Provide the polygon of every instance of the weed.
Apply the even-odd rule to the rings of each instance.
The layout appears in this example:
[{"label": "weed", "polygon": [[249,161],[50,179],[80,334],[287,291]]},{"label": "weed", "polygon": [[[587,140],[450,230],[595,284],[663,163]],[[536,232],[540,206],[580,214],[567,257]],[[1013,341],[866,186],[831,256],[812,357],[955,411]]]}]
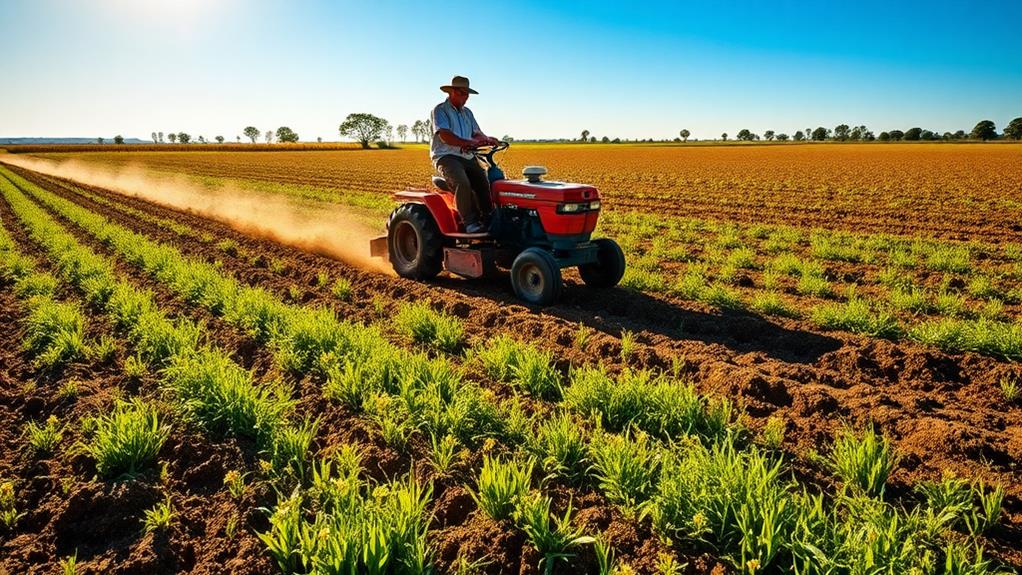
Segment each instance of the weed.
[{"label": "weed", "polygon": [[812,320],[823,329],[837,329],[870,335],[875,337],[896,338],[902,335],[904,331],[896,317],[888,312],[872,309],[865,300],[854,297],[843,303],[834,303],[822,305],[812,309]]},{"label": "weed", "polygon": [[923,343],[934,345],[947,351],[974,351],[988,355],[1015,360],[1022,360],[1022,324],[1016,323],[1011,324],[983,319],[973,320],[958,320],[946,318],[919,323],[909,331],[909,337]]},{"label": "weed", "polygon": [[79,393],[79,387],[77,379],[72,378],[67,380],[61,384],[56,393],[56,397],[61,400],[71,400],[77,397]]},{"label": "weed", "polygon": [[594,553],[596,558],[599,575],[615,575],[617,572],[618,563],[615,556],[615,551],[609,540],[606,536],[601,534],[596,537],[594,543]]},{"label": "weed", "polygon": [[968,293],[973,297],[987,299],[993,298],[1000,299],[1004,297],[1003,291],[998,288],[994,280],[988,276],[984,275],[977,275],[970,280],[966,288]]},{"label": "weed", "polygon": [[762,287],[769,292],[777,291],[783,288],[782,275],[774,271],[766,270],[761,275]]},{"label": "weed", "polygon": [[593,543],[596,539],[583,535],[582,528],[572,526],[571,514],[573,510],[570,501],[563,516],[551,516],[549,498],[539,494],[519,498],[513,517],[533,546],[542,557],[539,565],[546,575],[553,573],[554,564],[559,559],[567,559],[575,555],[568,550],[581,545]]},{"label": "weed", "polygon": [[830,460],[830,466],[847,487],[871,497],[881,497],[890,474],[896,466],[898,458],[893,446],[889,439],[876,433],[872,427],[868,427],[864,432],[858,434],[849,429],[842,430],[835,439]]},{"label": "weed", "polygon": [[307,477],[311,460],[312,443],[318,429],[319,421],[306,419],[299,425],[282,425],[275,430],[272,439],[270,458],[271,466],[274,472],[281,476],[290,476],[304,481]]},{"label": "weed", "polygon": [[451,435],[446,434],[438,438],[437,434],[430,434],[430,447],[431,461],[434,468],[440,475],[447,475],[452,471],[457,460],[459,444],[458,439]]},{"label": "weed", "polygon": [[317,272],[316,281],[316,285],[319,287],[326,287],[330,282],[331,277],[329,272],[322,270]]},{"label": "weed", "polygon": [[783,443],[786,427],[786,423],[783,418],[776,416],[771,416],[768,420],[762,431],[761,436],[762,444],[771,449],[779,449]]},{"label": "weed", "polygon": [[417,343],[429,345],[439,350],[453,353],[460,349],[465,339],[462,323],[458,318],[432,309],[428,303],[420,302],[403,305],[395,317],[395,323],[398,329]]},{"label": "weed", "polygon": [[749,247],[736,248],[727,256],[726,263],[733,268],[744,269],[756,269],[755,251]]},{"label": "weed", "polygon": [[475,359],[480,362],[487,375],[499,381],[507,382],[537,398],[557,399],[560,395],[561,377],[553,364],[552,353],[539,350],[532,346],[519,342],[508,336],[501,334],[489,341],[485,347],[473,349]]},{"label": "weed", "polygon": [[25,347],[36,355],[36,363],[42,367],[51,368],[65,365],[84,356],[87,348],[84,333],[85,317],[78,306],[68,303],[62,303],[51,300],[35,298],[27,322],[27,333]]},{"label": "weed", "polygon": [[587,326],[581,322],[579,322],[576,328],[573,339],[574,346],[580,350],[585,350],[593,335],[595,330]]},{"label": "weed", "polygon": [[802,260],[796,255],[788,253],[782,253],[771,260],[767,263],[766,268],[776,273],[793,277],[798,276],[802,269]]},{"label": "weed", "polygon": [[220,241],[215,245],[219,250],[232,256],[238,256],[238,251],[239,245],[237,241],[228,238]]},{"label": "weed", "polygon": [[32,273],[23,277],[14,284],[14,295],[20,299],[28,299],[34,296],[41,296],[47,298],[51,298],[56,291],[58,284],[57,280],[52,275],[44,273]]},{"label": "weed", "polygon": [[917,485],[915,490],[925,497],[927,506],[938,514],[945,517],[949,526],[954,526],[962,518],[963,514],[972,509],[973,493],[967,481],[950,476],[946,476],[939,482],[926,481]]},{"label": "weed", "polygon": [[932,308],[925,290],[917,288],[913,286],[907,287],[899,287],[891,289],[888,294],[888,301],[893,309],[901,311],[916,313],[926,313]]},{"label": "weed", "polygon": [[966,306],[965,298],[958,294],[942,288],[935,297],[934,308],[939,314],[948,317],[957,317],[961,316]]},{"label": "weed", "polygon": [[659,448],[649,442],[648,437],[643,433],[622,435],[604,433],[595,436],[590,444],[589,455],[593,463],[592,469],[601,489],[609,500],[620,505],[627,511],[639,512],[652,493],[655,479],[658,475],[661,457]]},{"label": "weed", "polygon": [[1004,312],[1005,308],[1004,303],[996,299],[991,299],[982,304],[976,312],[979,318],[990,321],[997,321],[1004,317]]},{"label": "weed", "polygon": [[1002,395],[1006,402],[1011,403],[1015,403],[1019,399],[1021,391],[1019,384],[1019,379],[1014,376],[1005,376],[1000,379],[999,385]]},{"label": "weed", "polygon": [[971,534],[977,535],[985,533],[997,525],[1001,515],[1005,492],[1002,486],[998,485],[991,490],[981,481],[977,481],[972,487],[972,494],[978,503],[978,508],[972,510],[964,519]]},{"label": "weed", "polygon": [[621,345],[620,354],[622,362],[627,363],[634,353],[636,349],[636,341],[634,332],[627,330],[622,330],[621,335]]},{"label": "weed", "polygon": [[370,418],[379,426],[381,437],[386,444],[398,451],[403,451],[415,430],[415,426],[407,408],[398,400],[393,400],[386,396],[380,395],[370,401],[373,407],[370,411]]},{"label": "weed", "polygon": [[242,473],[236,470],[230,470],[225,474],[223,482],[229,493],[236,499],[241,499],[243,496],[246,488],[245,481],[245,474]]},{"label": "weed", "polygon": [[147,534],[160,530],[164,530],[170,527],[171,522],[175,516],[175,512],[172,506],[169,496],[165,501],[157,504],[152,508],[144,511],[144,517],[142,521],[144,528],[144,532]]},{"label": "weed", "polygon": [[128,379],[139,380],[148,374],[148,368],[144,362],[137,356],[128,356],[124,361],[122,371]]},{"label": "weed", "polygon": [[291,284],[288,288],[288,295],[292,302],[300,303],[303,301],[303,297],[305,293],[304,289],[297,285]]},{"label": "weed", "polygon": [[578,423],[569,415],[561,413],[542,421],[538,426],[529,447],[538,458],[542,468],[548,475],[561,477],[571,480],[581,479],[586,471],[587,463],[587,438]]},{"label": "weed", "polygon": [[703,302],[721,309],[741,309],[743,306],[740,296],[735,290],[716,283],[703,290],[699,298]]},{"label": "weed", "polygon": [[330,291],[334,296],[343,301],[350,301],[353,293],[353,289],[350,281],[345,278],[337,278],[331,286]]},{"label": "weed", "polygon": [[968,273],[972,271],[970,250],[964,246],[954,246],[944,245],[931,247],[925,261],[925,266],[932,270],[945,272],[962,273]]},{"label": "weed", "polygon": [[58,562],[62,575],[77,575],[78,571],[77,558],[77,550],[71,555],[66,557]]},{"label": "weed", "polygon": [[477,490],[470,492],[477,505],[486,515],[495,520],[502,520],[510,517],[519,499],[526,495],[530,486],[534,462],[530,459],[524,462],[509,461],[507,462],[485,455],[482,468],[477,483]]},{"label": "weed", "polygon": [[161,423],[157,410],[152,405],[144,403],[136,399],[130,403],[118,401],[111,413],[90,419],[89,426],[93,428],[93,435],[86,447],[87,452],[95,459],[98,473],[104,477],[133,476],[150,466],[155,460],[156,456],[169,434],[169,427]]},{"label": "weed", "polygon": [[115,339],[107,335],[102,335],[93,343],[86,348],[86,357],[91,360],[101,364],[107,363],[113,360],[119,347]]},{"label": "weed", "polygon": [[273,273],[282,275],[287,269],[287,265],[284,261],[277,258],[271,258],[267,264],[267,268]]},{"label": "weed", "polygon": [[37,455],[43,455],[52,454],[63,436],[63,429],[59,421],[55,415],[52,415],[47,418],[45,425],[41,426],[34,422],[29,422],[25,428],[25,435],[32,450]]},{"label": "weed", "polygon": [[832,296],[833,294],[830,284],[824,277],[817,275],[802,275],[796,285],[796,290],[803,295],[825,298]]},{"label": "weed", "polygon": [[0,479],[0,524],[7,532],[12,531],[17,521],[26,514],[23,512],[18,512],[16,506],[16,497],[14,481]]},{"label": "weed", "polygon": [[772,291],[756,293],[750,303],[750,307],[754,310],[767,315],[774,315],[784,317],[795,318],[799,317],[798,311],[787,303],[781,295]]}]

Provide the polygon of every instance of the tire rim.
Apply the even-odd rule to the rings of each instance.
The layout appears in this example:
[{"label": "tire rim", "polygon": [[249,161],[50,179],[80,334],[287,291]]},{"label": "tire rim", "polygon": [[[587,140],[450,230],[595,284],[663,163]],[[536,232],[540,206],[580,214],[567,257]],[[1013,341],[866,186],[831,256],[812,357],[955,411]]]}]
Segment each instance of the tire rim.
[{"label": "tire rim", "polygon": [[521,266],[517,273],[516,282],[521,292],[526,298],[531,300],[538,299],[542,294],[545,288],[546,281],[542,269],[536,264],[530,263]]},{"label": "tire rim", "polygon": [[393,241],[395,256],[403,266],[410,266],[417,260],[419,253],[419,240],[415,229],[408,221],[400,221],[393,233]]}]

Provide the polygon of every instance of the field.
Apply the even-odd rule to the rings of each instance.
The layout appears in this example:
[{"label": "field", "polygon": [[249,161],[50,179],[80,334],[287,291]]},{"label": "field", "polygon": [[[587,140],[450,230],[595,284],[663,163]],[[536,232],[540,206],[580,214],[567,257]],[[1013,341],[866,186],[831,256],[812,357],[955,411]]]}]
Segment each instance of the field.
[{"label": "field", "polygon": [[214,151],[60,152],[0,153],[0,292],[1,335],[0,428],[0,573],[54,573],[75,562],[80,573],[304,573],[308,572],[453,573],[994,573],[1022,567],[1022,322],[1022,145],[859,145],[709,146],[522,145],[507,152],[506,172],[544,163],[552,178],[593,183],[605,197],[600,233],[620,240],[630,265],[622,288],[593,293],[570,274],[561,303],[542,310],[519,305],[504,280],[411,282],[371,270],[279,230],[259,229],[222,205],[238,193],[288,202],[314,222],[342,207],[352,228],[381,226],[392,205],[386,192],[424,184],[430,172],[423,149],[254,152]]}]

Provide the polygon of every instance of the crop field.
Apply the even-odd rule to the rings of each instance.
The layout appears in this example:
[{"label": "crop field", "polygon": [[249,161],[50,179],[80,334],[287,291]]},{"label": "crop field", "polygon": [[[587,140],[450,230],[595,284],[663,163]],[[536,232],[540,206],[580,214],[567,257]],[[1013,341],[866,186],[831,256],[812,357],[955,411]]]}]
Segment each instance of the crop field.
[{"label": "crop field", "polygon": [[527,164],[546,164],[553,179],[592,183],[605,198],[599,233],[620,241],[629,263],[621,288],[591,291],[569,272],[561,302],[543,310],[519,304],[504,279],[412,282],[294,245],[282,234],[252,234],[234,220],[143,190],[161,182],[215,193],[224,187],[282,199],[313,215],[343,206],[358,226],[383,227],[394,189],[424,186],[431,171],[422,146],[391,150],[62,152],[40,148],[0,156],[0,419],[0,573],[619,573],[949,573],[1006,573],[1022,567],[1022,213],[1022,146],[1009,144],[854,144],[731,146],[524,145],[512,147],[502,165],[511,175]]}]

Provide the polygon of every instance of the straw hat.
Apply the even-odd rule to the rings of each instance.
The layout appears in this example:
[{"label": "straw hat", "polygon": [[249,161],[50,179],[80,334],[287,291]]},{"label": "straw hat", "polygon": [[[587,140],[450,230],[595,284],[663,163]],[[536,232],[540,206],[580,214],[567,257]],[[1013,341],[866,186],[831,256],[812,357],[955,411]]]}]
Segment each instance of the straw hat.
[{"label": "straw hat", "polygon": [[469,87],[469,79],[462,76],[454,76],[449,85],[440,86],[441,91],[447,92],[456,88],[463,88],[467,90],[469,94],[477,94],[479,93]]}]

